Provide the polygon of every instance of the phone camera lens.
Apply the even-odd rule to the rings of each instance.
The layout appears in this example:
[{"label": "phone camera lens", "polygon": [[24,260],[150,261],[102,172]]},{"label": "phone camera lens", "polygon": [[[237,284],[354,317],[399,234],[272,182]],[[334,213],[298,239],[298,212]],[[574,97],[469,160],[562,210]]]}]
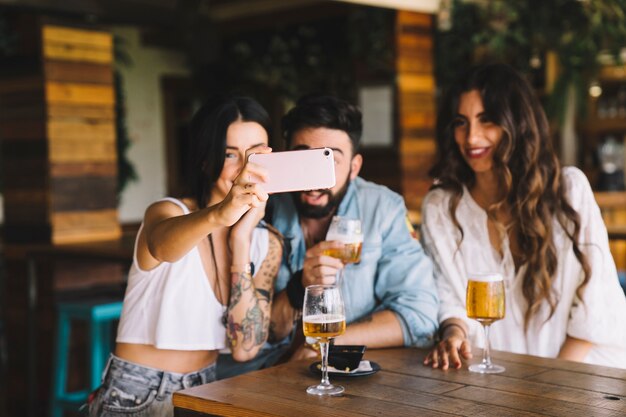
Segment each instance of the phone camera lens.
[{"label": "phone camera lens", "polygon": [[324,153],[325,156],[329,156],[330,155],[330,151],[326,150]]}]

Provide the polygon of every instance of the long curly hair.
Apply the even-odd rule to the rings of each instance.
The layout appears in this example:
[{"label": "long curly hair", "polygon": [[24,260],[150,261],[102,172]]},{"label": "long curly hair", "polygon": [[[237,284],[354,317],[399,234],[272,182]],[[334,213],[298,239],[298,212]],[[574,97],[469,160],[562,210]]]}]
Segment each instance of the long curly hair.
[{"label": "long curly hair", "polygon": [[[471,190],[475,182],[475,174],[463,157],[455,140],[453,123],[457,115],[461,94],[475,90],[479,92],[487,118],[503,129],[502,139],[493,153],[493,168],[499,181],[500,200],[488,207],[487,214],[501,234],[511,231],[522,254],[521,262],[527,265],[522,284],[523,295],[528,304],[523,325],[526,331],[531,317],[537,312],[544,301],[550,305],[550,318],[554,313],[558,301],[553,290],[553,282],[558,263],[553,224],[555,218],[573,244],[573,251],[584,272],[584,279],[575,292],[582,301],[582,293],[590,278],[591,269],[586,257],[577,243],[580,231],[580,217],[567,200],[562,177],[561,167],[552,145],[547,118],[529,83],[515,69],[503,64],[490,64],[471,68],[449,92],[437,120],[437,155],[435,164],[428,174],[436,180],[434,187],[440,187],[452,193],[449,208],[453,221],[460,231],[463,240],[463,231],[456,216],[456,211],[463,192],[463,185]],[[512,224],[504,225],[496,220],[496,213],[504,208],[511,213]]]}]

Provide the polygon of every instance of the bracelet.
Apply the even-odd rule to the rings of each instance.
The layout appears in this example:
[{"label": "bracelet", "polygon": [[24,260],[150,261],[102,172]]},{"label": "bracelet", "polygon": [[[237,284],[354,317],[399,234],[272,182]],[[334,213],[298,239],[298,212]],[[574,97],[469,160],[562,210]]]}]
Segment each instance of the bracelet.
[{"label": "bracelet", "polygon": [[254,263],[250,262],[246,264],[232,265],[230,269],[231,273],[243,273],[251,275],[251,276],[254,275]]},{"label": "bracelet", "polygon": [[304,287],[302,284],[302,269],[293,274],[285,289],[289,302],[292,307],[297,310],[301,310],[303,306],[305,291]]},{"label": "bracelet", "polygon": [[439,332],[440,334],[440,339],[444,340],[443,339],[444,333],[449,327],[455,326],[460,329],[463,334],[463,339],[467,339],[468,336],[466,331],[464,327],[457,323],[452,322],[447,324],[443,327],[441,327]]}]

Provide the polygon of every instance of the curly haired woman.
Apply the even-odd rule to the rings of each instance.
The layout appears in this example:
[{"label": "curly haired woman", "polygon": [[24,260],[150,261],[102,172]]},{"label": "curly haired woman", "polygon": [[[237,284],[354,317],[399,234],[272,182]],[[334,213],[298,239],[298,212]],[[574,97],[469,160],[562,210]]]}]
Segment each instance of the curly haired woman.
[{"label": "curly haired woman", "polygon": [[443,369],[461,367],[463,359],[470,359],[472,346],[483,347],[484,339],[479,323],[466,318],[465,291],[470,273],[500,273],[504,278],[506,293],[506,317],[492,326],[490,337],[493,349],[626,368],[626,299],[619,286],[615,264],[610,253],[606,229],[588,181],[581,171],[573,167],[561,167],[552,146],[547,119],[529,83],[511,67],[499,63],[472,68],[451,91],[438,119],[438,158],[430,174],[435,178],[435,185],[423,202],[423,236],[426,248],[436,264],[435,272],[441,303],[439,314],[441,340],[424,360],[424,364]]}]

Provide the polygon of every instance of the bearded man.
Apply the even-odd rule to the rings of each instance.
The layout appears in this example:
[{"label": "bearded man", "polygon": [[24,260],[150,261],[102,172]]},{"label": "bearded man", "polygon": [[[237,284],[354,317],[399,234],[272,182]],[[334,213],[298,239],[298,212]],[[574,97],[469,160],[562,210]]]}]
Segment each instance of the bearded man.
[{"label": "bearded man", "polygon": [[[288,150],[329,147],[334,151],[336,184],[332,189],[272,195],[268,204],[266,220],[281,232],[284,238],[283,259],[276,283],[271,318],[270,331],[275,343],[267,351],[269,359],[263,363],[257,362],[257,368],[271,365],[293,339],[300,322],[305,286],[317,284],[337,284],[337,272],[343,269],[343,278],[340,283],[345,304],[347,331],[333,341],[337,345],[366,345],[369,349],[404,346],[432,346],[437,326],[438,301],[431,262],[412,233],[403,198],[389,189],[358,177],[363,161],[359,148],[362,131],[362,115],[357,107],[334,96],[304,96],[282,119],[282,131]],[[344,265],[340,260],[324,254],[325,249],[342,246],[340,242],[325,240],[332,217],[336,215],[361,219],[363,238],[361,257],[358,263]],[[309,342],[295,348],[292,358],[317,357],[314,343]],[[228,364],[218,362],[218,376],[224,377],[236,374]]]}]

